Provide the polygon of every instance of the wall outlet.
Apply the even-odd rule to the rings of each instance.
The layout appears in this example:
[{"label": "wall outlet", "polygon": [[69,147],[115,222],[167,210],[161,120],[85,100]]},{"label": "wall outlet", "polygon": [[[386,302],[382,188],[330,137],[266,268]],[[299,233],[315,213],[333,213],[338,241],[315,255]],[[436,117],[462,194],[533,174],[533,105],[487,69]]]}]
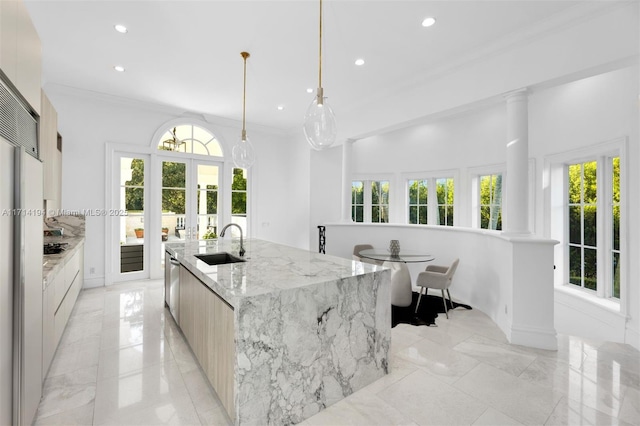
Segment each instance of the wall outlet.
[{"label": "wall outlet", "polygon": [[90,275],[96,274],[95,273],[95,267],[91,267],[89,273],[90,271]]},{"label": "wall outlet", "polygon": [[507,305],[505,305],[504,308],[504,313],[507,314],[508,312]]}]

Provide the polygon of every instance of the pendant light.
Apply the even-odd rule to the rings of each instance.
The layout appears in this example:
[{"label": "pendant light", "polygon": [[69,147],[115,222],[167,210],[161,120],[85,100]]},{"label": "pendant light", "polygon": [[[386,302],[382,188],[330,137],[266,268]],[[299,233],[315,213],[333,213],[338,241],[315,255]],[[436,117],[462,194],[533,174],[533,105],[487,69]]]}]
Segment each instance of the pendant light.
[{"label": "pendant light", "polygon": [[305,136],[311,147],[317,150],[321,150],[329,147],[334,143],[337,133],[337,129],[335,117],[333,111],[324,98],[322,84],[322,0],[320,0],[319,27],[319,81],[316,95],[306,112],[303,128]]},{"label": "pendant light", "polygon": [[247,52],[240,52],[244,62],[243,70],[244,74],[243,85],[243,104],[242,127],[242,132],[240,138],[238,138],[234,144],[232,151],[232,157],[236,167],[247,169],[251,167],[255,161],[255,152],[252,144],[246,134],[245,118],[246,114],[246,63],[247,59],[251,55]]}]

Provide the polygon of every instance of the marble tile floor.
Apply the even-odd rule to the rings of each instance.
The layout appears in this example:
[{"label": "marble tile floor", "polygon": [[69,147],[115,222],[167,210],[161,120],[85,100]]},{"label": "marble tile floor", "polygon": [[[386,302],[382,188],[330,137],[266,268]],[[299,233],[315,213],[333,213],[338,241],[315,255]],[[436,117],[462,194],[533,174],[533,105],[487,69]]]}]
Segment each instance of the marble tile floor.
[{"label": "marble tile floor", "polygon": [[[631,346],[560,335],[558,351],[537,350],[508,344],[503,334],[487,316],[478,311],[454,310],[448,320],[443,316],[437,318],[438,327],[415,327],[402,324],[392,330],[391,373],[305,421],[305,425],[640,425],[640,353]],[[36,419],[35,425],[160,425],[226,425],[231,423],[176,326],[164,309],[162,280],[128,282],[105,288],[82,290],[51,366]]]}]

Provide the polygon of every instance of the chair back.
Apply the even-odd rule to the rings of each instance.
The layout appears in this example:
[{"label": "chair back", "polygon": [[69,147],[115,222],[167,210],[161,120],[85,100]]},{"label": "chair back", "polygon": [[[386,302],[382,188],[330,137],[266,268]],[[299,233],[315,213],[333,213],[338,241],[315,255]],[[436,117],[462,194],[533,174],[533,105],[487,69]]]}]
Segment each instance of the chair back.
[{"label": "chair back", "polygon": [[353,256],[357,256],[358,258],[360,257],[359,255],[360,251],[368,249],[373,249],[373,246],[369,244],[357,244],[359,245],[354,245],[353,254]]},{"label": "chair back", "polygon": [[447,279],[447,287],[451,285],[452,279],[454,274],[457,269],[459,262],[459,258],[456,258],[449,268],[448,269],[446,273]]}]

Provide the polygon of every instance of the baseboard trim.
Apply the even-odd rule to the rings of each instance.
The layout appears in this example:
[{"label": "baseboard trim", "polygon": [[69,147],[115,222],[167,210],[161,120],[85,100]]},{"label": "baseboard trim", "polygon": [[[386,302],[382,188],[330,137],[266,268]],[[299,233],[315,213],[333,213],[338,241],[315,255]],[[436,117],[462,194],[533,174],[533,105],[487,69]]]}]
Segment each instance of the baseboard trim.
[{"label": "baseboard trim", "polygon": [[509,342],[512,344],[548,350],[558,350],[557,335],[555,329],[546,329],[523,326],[511,326]]},{"label": "baseboard trim", "polygon": [[97,277],[88,279],[86,278],[84,279],[83,288],[85,289],[101,287],[105,286],[105,278],[104,276],[101,276]]},{"label": "baseboard trim", "polygon": [[640,350],[640,331],[630,327],[628,327],[626,331],[626,334],[625,339],[626,343],[639,350]]}]

